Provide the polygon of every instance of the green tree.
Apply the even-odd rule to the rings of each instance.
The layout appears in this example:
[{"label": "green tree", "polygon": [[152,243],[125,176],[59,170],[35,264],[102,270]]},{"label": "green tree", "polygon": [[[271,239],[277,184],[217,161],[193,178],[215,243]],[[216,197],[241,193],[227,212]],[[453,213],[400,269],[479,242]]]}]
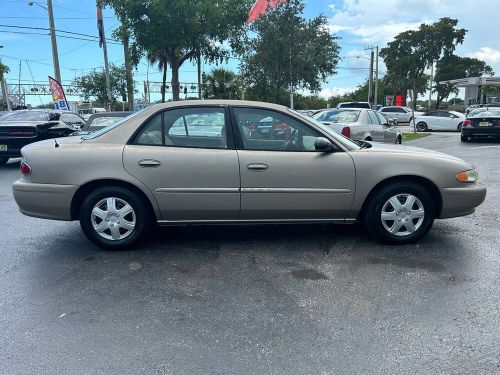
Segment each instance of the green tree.
[{"label": "green tree", "polygon": [[483,61],[476,58],[462,57],[451,54],[452,55],[444,56],[438,60],[436,66],[435,84],[433,92],[437,92],[436,109],[437,109],[444,99],[448,98],[451,93],[458,94],[458,90],[455,85],[447,83],[442,85],[440,82],[463,78],[476,77],[486,75],[494,76],[494,72],[492,68]]},{"label": "green tree", "polygon": [[149,63],[153,65],[157,64],[159,70],[163,73],[162,77],[161,98],[162,103],[165,103],[166,84],[167,68],[169,59],[166,54],[165,50],[157,50],[155,51],[148,51],[146,57]]},{"label": "green tree", "polygon": [[210,73],[205,75],[203,81],[203,96],[207,99],[237,99],[241,97],[241,83],[237,74],[231,71],[221,68],[215,68]]},{"label": "green tree", "polygon": [[4,79],[4,75],[8,73],[10,70],[8,66],[0,62],[0,81]]},{"label": "green tree", "polygon": [[302,15],[305,6],[302,0],[289,0],[268,13],[252,24],[237,49],[237,53],[242,56],[241,70],[244,81],[250,92],[257,99],[285,104],[283,100],[283,93],[292,87],[294,91],[302,89],[317,92],[327,77],[336,73],[336,67],[339,60],[339,52],[338,37],[329,33],[327,18],[323,15],[307,20]]},{"label": "green tree", "polygon": [[230,56],[230,51],[224,43],[228,41],[231,46],[244,30],[243,27],[253,0],[154,0],[145,2],[138,0],[103,0],[104,4],[110,5],[126,19],[129,31],[132,35],[138,51],[144,52],[148,55],[158,54],[164,56],[173,73],[171,83],[174,100],[179,100],[180,92],[179,69],[187,60],[194,61],[200,53],[208,63],[215,63],[222,62]]},{"label": "green tree", "polygon": [[[103,69],[101,70],[93,69],[92,71],[74,80],[73,84],[80,89],[84,100],[90,100],[91,97],[107,106],[108,103],[106,85],[105,73]],[[112,108],[114,108],[118,97],[122,98],[126,98],[126,89],[127,85],[126,80],[126,71],[124,66],[117,66],[110,63],[110,78],[112,102],[110,103]]]},{"label": "green tree", "polygon": [[418,30],[412,30],[403,32],[399,34],[384,48],[380,51],[380,55],[384,60],[387,67],[387,78],[386,82],[394,81],[397,85],[397,91],[406,91],[406,89],[411,89],[414,109],[416,105],[418,94],[425,92],[428,80],[428,77],[425,72],[427,68],[443,57],[451,56],[457,45],[463,42],[467,30],[456,28],[458,20],[445,17],[432,24],[421,24]]}]

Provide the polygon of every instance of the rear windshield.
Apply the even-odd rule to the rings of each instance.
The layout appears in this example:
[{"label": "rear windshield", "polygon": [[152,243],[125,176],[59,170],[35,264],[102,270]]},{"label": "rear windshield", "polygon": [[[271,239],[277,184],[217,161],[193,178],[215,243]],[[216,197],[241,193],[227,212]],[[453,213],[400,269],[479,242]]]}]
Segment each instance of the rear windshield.
[{"label": "rear windshield", "polygon": [[136,116],[144,111],[150,107],[147,107],[128,116],[122,118],[118,118],[118,121],[112,123],[105,127],[90,134],[83,136],[82,139],[85,140],[93,139],[99,137],[114,128],[117,127],[128,120]]},{"label": "rear windshield", "polygon": [[332,111],[328,111],[322,112],[312,117],[318,121],[321,121],[339,123],[352,123],[357,122],[361,111],[334,110]]},{"label": "rear windshield", "polygon": [[339,104],[339,108],[361,108],[370,109],[370,105],[367,103],[354,102],[350,103],[341,103]]},{"label": "rear windshield", "polygon": [[97,117],[92,120],[89,125],[89,129],[96,128],[102,128],[113,124],[123,119],[126,116],[120,117],[113,116],[111,117]]},{"label": "rear windshield", "polygon": [[489,110],[485,110],[480,112],[472,113],[471,112],[471,117],[500,117],[500,109],[496,110],[490,109]]}]

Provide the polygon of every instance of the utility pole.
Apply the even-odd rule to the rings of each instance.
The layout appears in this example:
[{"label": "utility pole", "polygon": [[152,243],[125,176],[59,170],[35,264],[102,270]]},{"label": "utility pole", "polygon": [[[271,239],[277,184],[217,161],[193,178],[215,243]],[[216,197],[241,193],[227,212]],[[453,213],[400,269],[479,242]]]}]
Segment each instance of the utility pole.
[{"label": "utility pole", "polygon": [[19,62],[19,66],[18,83],[18,105],[22,108],[23,104],[24,106],[24,101],[22,101],[21,88],[21,61],[22,63],[21,59]]},{"label": "utility pole", "polygon": [[104,61],[105,73],[106,87],[108,103],[108,111],[111,111],[111,103],[112,99],[110,83],[109,66],[108,62],[107,47],[105,34],[104,23],[102,14],[102,10],[100,6],[97,6],[97,16],[99,36],[99,44],[103,49]]},{"label": "utility pole", "polygon": [[128,108],[129,111],[134,111],[134,91],[133,84],[132,69],[130,61],[129,48],[129,39],[127,34],[126,36],[126,30],[123,30],[124,34],[123,38],[124,54],[125,61],[126,77],[127,94]]},{"label": "utility pole", "polygon": [[203,99],[202,96],[202,82],[201,63],[201,53],[198,49],[197,54],[197,69],[198,87],[198,96],[200,100]]},{"label": "utility pole", "polygon": [[373,72],[374,58],[374,54],[373,50],[371,51],[370,62],[369,82],[368,97],[368,102],[370,106],[371,107],[372,107],[373,101],[372,92],[373,94]]},{"label": "utility pole", "polygon": [[57,44],[55,31],[54,18],[53,13],[52,0],[47,0],[47,7],[36,2],[28,2],[28,5],[31,6],[36,5],[44,9],[48,12],[49,21],[49,25],[51,40],[52,53],[55,79],[61,84],[61,79],[59,63]]},{"label": "utility pole", "polygon": [[375,71],[376,69],[375,78],[375,85],[374,104],[374,109],[377,110],[378,104],[378,94],[379,74],[379,48],[377,44],[376,49],[376,66]]}]

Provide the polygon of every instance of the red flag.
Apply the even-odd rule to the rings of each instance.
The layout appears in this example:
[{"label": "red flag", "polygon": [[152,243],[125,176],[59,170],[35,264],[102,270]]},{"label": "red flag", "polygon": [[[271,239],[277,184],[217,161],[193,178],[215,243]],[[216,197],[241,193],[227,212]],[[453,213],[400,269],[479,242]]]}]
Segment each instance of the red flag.
[{"label": "red flag", "polygon": [[50,90],[53,98],[54,104],[56,110],[69,110],[66,98],[63,89],[60,84],[59,82],[58,82],[53,78],[49,76],[48,78],[49,82]]},{"label": "red flag", "polygon": [[105,41],[105,37],[103,21],[102,11],[101,7],[97,6],[97,26],[99,34],[99,45],[102,49],[102,47]]},{"label": "red flag", "polygon": [[267,9],[272,9],[288,1],[289,0],[257,0],[253,6],[249,14],[249,16],[247,20],[247,23],[252,23],[263,15],[269,10]]}]

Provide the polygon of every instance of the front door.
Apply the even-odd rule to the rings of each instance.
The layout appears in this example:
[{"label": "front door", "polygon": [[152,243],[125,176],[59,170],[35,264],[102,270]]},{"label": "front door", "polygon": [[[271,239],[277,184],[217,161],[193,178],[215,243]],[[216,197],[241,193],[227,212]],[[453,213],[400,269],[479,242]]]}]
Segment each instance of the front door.
[{"label": "front door", "polygon": [[[233,118],[237,125],[237,132],[241,135],[243,146],[238,152],[241,177],[241,220],[265,220],[344,219],[351,207],[355,191],[355,172],[353,160],[347,152],[324,153],[315,151],[314,142],[320,134],[312,128],[282,113],[270,110],[246,108],[234,108]],[[260,123],[273,124],[273,133],[256,132]]]},{"label": "front door", "polygon": [[191,221],[233,220],[238,219],[240,207],[240,182],[238,156],[232,146],[230,126],[226,126],[228,119],[225,107],[192,107],[180,109],[173,109],[158,113],[144,124],[131,143],[124,148],[124,167],[129,173],[147,186],[154,195],[160,208],[162,221]]}]

